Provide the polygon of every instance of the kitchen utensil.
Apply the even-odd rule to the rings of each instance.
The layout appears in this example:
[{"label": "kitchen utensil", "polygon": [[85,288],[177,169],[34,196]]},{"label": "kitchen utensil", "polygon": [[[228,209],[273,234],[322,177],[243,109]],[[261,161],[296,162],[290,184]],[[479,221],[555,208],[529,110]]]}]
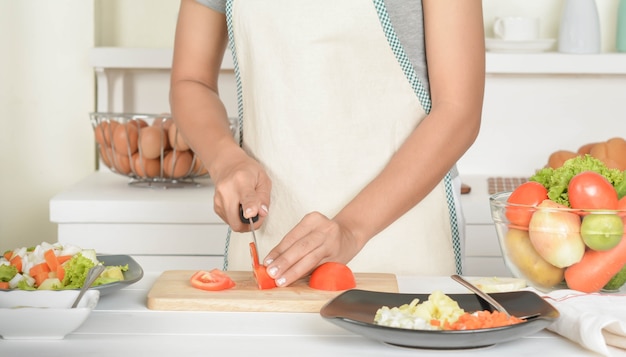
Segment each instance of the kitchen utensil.
[{"label": "kitchen utensil", "polygon": [[244,215],[243,208],[241,204],[240,206],[239,213],[241,222],[244,223],[248,223],[250,227],[250,230],[252,234],[253,241],[255,248],[255,250],[257,253],[256,261],[259,262],[261,261],[260,258],[256,236],[254,227],[254,223],[259,219],[258,213],[255,217],[246,218]]},{"label": "kitchen utensil", "polygon": [[[269,312],[319,312],[321,307],[327,302],[342,292],[318,290],[309,287],[307,278],[300,279],[286,287],[263,290],[259,289],[251,271],[225,271],[236,284],[233,288],[215,293],[193,288],[189,282],[190,277],[196,272],[185,270],[172,270],[163,272],[157,279],[147,295],[147,307],[152,310],[169,311],[239,311],[256,312],[260,311]],[[398,292],[398,285],[395,275],[386,273],[362,273],[354,272],[357,288],[374,291],[393,292]]]},{"label": "kitchen utensil", "polygon": [[504,313],[507,317],[511,316],[509,312],[499,303],[489,295],[485,293],[477,287],[465,279],[458,275],[455,274],[450,276],[452,279],[458,282],[470,290],[483,299],[491,305],[500,312]]},{"label": "kitchen utensil", "polygon": [[105,269],[105,266],[99,264],[91,268],[88,273],[85,281],[79,293],[71,307],[72,308],[76,308],[82,298],[86,292]]}]

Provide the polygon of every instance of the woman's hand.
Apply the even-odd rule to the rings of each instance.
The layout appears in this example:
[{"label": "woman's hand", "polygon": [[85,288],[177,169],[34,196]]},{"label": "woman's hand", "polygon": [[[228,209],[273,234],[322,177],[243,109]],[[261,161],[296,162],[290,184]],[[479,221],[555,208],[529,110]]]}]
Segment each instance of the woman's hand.
[{"label": "woman's hand", "polygon": [[276,280],[277,286],[286,286],[308,274],[321,263],[332,261],[347,264],[360,250],[362,246],[350,231],[336,221],[330,219],[318,212],[313,212],[306,215],[282,240],[275,248],[270,251],[264,261],[269,275]]},{"label": "woman's hand", "polygon": [[234,231],[241,232],[249,230],[249,224],[241,222],[239,214],[239,205],[243,207],[245,217],[250,218],[259,215],[259,220],[255,223],[256,227],[260,226],[267,215],[270,201],[271,181],[264,169],[258,162],[249,156],[241,148],[237,147],[220,154],[219,159],[220,164],[214,166],[220,166],[219,170],[210,170],[212,179],[215,186],[214,205],[214,210]]}]

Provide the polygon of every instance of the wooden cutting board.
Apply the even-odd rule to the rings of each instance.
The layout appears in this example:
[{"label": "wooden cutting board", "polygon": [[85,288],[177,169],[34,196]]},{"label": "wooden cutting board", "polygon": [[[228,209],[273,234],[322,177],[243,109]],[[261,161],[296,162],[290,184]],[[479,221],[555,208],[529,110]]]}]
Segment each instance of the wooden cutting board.
[{"label": "wooden cutting board", "polygon": [[[301,279],[288,287],[263,290],[258,290],[251,271],[227,271],[228,275],[235,281],[236,286],[231,289],[220,291],[206,291],[193,288],[190,284],[189,279],[195,271],[174,270],[163,272],[153,285],[147,296],[147,307],[152,310],[175,311],[249,311],[298,312],[319,312],[323,305],[343,291],[328,291],[316,290],[309,287],[307,279]],[[358,289],[386,292],[399,292],[395,275],[383,273],[355,273],[356,280]]]}]

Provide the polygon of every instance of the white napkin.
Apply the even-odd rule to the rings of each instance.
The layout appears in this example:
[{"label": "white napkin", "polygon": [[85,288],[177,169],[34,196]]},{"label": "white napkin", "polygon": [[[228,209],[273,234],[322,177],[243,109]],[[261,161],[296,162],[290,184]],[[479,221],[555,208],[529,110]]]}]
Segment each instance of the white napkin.
[{"label": "white napkin", "polygon": [[583,293],[578,291],[564,289],[547,293],[535,292],[556,308],[560,314],[560,318],[548,327],[547,329],[571,340],[590,350],[606,356],[626,356],[626,294],[614,293],[609,294],[595,293]]}]

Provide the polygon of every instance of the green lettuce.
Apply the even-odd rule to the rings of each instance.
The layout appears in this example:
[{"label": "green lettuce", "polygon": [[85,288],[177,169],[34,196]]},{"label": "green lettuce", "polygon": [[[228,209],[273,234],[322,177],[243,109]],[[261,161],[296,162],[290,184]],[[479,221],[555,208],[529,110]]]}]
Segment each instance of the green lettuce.
[{"label": "green lettuce", "polygon": [[0,281],[5,282],[9,282],[18,272],[17,268],[16,267],[12,265],[8,265],[4,264],[5,265],[0,265]]},{"label": "green lettuce", "polygon": [[91,268],[95,266],[95,264],[93,260],[86,257],[81,253],[78,253],[65,263],[64,267],[65,271],[65,274],[62,282],[65,289],[77,289],[81,288],[85,281],[88,273]]},{"label": "green lettuce", "polygon": [[[535,181],[542,184],[548,191],[548,197],[553,201],[566,206],[570,207],[569,199],[567,190],[570,179],[580,173],[586,171],[593,171],[598,173],[605,177],[613,186],[619,189],[625,179],[625,173],[617,169],[610,169],[601,161],[589,155],[584,155],[569,159],[560,168],[544,168],[537,171],[534,175],[529,178],[530,181]],[[626,195],[626,186],[624,189]]]}]

